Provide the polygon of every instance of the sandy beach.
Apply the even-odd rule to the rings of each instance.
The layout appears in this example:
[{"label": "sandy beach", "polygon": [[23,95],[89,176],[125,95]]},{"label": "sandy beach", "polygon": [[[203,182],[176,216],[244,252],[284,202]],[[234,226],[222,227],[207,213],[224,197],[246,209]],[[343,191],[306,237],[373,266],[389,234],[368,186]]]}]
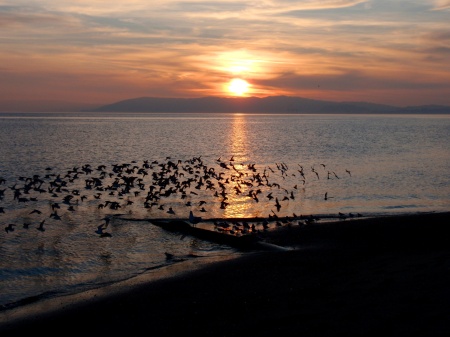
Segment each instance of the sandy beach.
[{"label": "sandy beach", "polygon": [[450,239],[446,230],[450,221],[450,213],[423,214],[346,220],[337,222],[285,227],[265,235],[264,240],[271,244],[292,248],[285,251],[266,251],[247,253],[241,258],[202,265],[172,265],[163,277],[125,283],[66,298],[61,298],[0,313],[0,335],[5,336],[24,336],[31,333],[49,336],[92,336],[96,335],[151,336],[174,336],[178,334],[197,336],[269,336],[277,335],[322,336],[376,335],[383,336],[448,336],[450,331]]}]

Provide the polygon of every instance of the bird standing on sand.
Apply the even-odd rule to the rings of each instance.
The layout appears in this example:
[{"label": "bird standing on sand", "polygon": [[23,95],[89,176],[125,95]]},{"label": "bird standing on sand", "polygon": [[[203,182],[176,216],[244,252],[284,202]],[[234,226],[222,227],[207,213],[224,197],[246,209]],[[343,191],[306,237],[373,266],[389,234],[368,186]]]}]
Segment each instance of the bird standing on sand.
[{"label": "bird standing on sand", "polygon": [[172,260],[174,257],[174,255],[170,253],[166,252],[165,251],[166,260]]},{"label": "bird standing on sand", "polygon": [[191,210],[189,216],[189,220],[192,224],[196,224],[198,223],[203,219],[200,217],[194,216],[193,212]]},{"label": "bird standing on sand", "polygon": [[342,219],[346,220],[344,219],[346,219],[346,215],[344,213],[340,212],[337,214],[339,214],[339,218]]}]

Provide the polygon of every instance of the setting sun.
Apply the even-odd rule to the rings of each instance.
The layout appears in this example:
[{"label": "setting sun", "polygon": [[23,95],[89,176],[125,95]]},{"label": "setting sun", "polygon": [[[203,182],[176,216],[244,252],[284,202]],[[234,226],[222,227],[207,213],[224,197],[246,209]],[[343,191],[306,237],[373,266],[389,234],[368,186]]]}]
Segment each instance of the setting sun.
[{"label": "setting sun", "polygon": [[248,91],[249,87],[249,83],[243,79],[235,78],[231,80],[229,84],[228,89],[231,93],[235,95],[240,96],[244,94]]}]

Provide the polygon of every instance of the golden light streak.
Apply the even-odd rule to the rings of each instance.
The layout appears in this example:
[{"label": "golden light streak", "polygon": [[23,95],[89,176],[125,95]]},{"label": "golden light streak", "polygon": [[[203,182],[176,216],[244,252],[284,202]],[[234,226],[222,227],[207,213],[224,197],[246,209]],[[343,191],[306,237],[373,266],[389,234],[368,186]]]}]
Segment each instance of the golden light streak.
[{"label": "golden light streak", "polygon": [[261,216],[264,209],[262,209],[259,203],[253,200],[249,194],[252,190],[252,187],[242,183],[243,177],[251,173],[246,164],[244,164],[248,159],[246,155],[247,153],[247,135],[245,115],[239,114],[234,114],[233,126],[230,132],[231,152],[233,154],[230,161],[230,166],[234,167],[230,171],[232,174],[229,180],[228,192],[227,199],[228,205],[224,211],[224,218],[245,218]]}]

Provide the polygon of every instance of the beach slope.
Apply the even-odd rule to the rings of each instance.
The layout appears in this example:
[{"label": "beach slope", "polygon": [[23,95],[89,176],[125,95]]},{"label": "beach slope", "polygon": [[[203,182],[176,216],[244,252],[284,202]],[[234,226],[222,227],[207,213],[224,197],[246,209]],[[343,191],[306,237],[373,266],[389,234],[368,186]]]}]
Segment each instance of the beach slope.
[{"label": "beach slope", "polygon": [[100,296],[72,302],[57,309],[49,304],[49,310],[33,311],[17,317],[4,312],[0,330],[1,336],[21,336],[40,334],[47,336],[91,336],[98,335],[149,336],[173,336],[181,334],[196,336],[271,336],[275,335],[324,336],[376,335],[383,336],[450,336],[450,241],[447,235],[450,213],[424,214],[349,220],[339,222],[287,227],[265,236],[268,243],[297,248],[284,251],[254,252],[237,259],[215,263],[203,268],[131,287]]}]

